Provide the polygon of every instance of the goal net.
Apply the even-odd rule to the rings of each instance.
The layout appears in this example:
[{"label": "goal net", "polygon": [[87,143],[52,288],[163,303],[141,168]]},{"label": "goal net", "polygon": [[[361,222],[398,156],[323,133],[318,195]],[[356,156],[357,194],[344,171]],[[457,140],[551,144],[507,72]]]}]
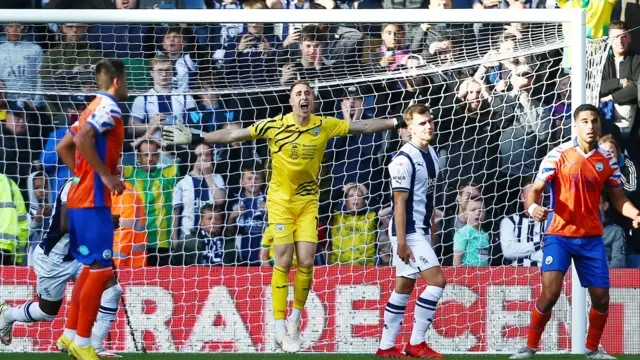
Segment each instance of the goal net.
[{"label": "goal net", "polygon": [[[127,131],[120,172],[131,194],[116,200],[113,213],[120,216],[113,255],[124,296],[105,346],[117,352],[275,352],[270,282],[273,263],[266,200],[271,172],[267,142],[254,141],[209,147],[163,147],[158,140],[160,126],[182,122],[194,132],[246,127],[259,120],[290,112],[288,89],[294,80],[308,80],[316,91],[316,114],[352,121],[396,116],[416,102],[430,106],[437,128],[434,143],[442,169],[437,180],[436,228],[432,243],[443,266],[448,283],[428,336],[430,346],[441,352],[509,352],[524,344],[532,301],[540,294],[541,226],[523,218],[521,196],[548,150],[571,137],[571,110],[577,93],[597,105],[607,40],[588,41],[585,79],[567,60],[572,41],[561,28],[571,20],[555,11],[498,12],[479,24],[474,11],[399,13],[346,12],[276,11],[267,13],[251,10],[221,12],[207,20],[198,12],[158,11],[137,12],[62,12],[3,15],[6,42],[0,45],[1,93],[0,116],[4,116],[1,170],[19,185],[28,217],[11,243],[0,242],[4,266],[0,266],[0,300],[16,304],[36,298],[35,248],[41,240],[51,208],[70,173],[56,155],[55,145],[95,95],[94,66],[103,57],[116,57],[126,62],[130,100],[120,104]],[[373,353],[378,345],[384,305],[395,284],[388,230],[391,196],[386,167],[409,133],[395,130],[377,134],[333,138],[326,147],[319,183],[318,247],[313,287],[303,315],[303,349],[310,352]],[[71,283],[63,307],[53,324],[15,325],[13,344],[0,351],[52,351],[63,327]],[[542,351],[561,352],[571,350],[571,293],[560,298],[542,341]],[[639,343],[615,335],[604,339],[613,352],[640,352]],[[293,143],[291,157],[311,156],[302,144]],[[407,342],[412,321],[405,320],[398,342]],[[612,278],[614,286],[626,288],[632,276]],[[362,22],[369,14],[385,21]],[[476,222],[482,230],[469,237]],[[616,301],[632,301],[625,294]],[[405,316],[413,318],[412,305]]]}]

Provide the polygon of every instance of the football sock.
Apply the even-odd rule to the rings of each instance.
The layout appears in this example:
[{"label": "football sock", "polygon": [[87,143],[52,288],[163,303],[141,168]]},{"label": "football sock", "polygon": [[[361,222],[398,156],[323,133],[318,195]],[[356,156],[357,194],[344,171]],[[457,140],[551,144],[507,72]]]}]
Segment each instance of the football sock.
[{"label": "football sock", "polygon": [[297,323],[301,321],[301,318],[302,310],[294,307],[292,310],[290,315],[288,319],[290,321],[293,323]]},{"label": "football sock", "polygon": [[596,351],[598,350],[603,331],[607,321],[608,315],[608,311],[605,313],[601,313],[597,311],[592,307],[589,314],[589,325],[586,344],[586,348],[591,351]]},{"label": "football sock", "polygon": [[293,285],[294,289],[294,295],[293,308],[300,310],[304,309],[311,287],[313,278],[313,267],[309,268],[305,268],[298,266],[294,279]]},{"label": "football sock", "polygon": [[119,301],[122,294],[122,288],[119,283],[105,290],[102,295],[100,306],[96,321],[92,329],[91,340],[92,345],[95,349],[103,346],[104,340],[108,334],[117,315]]},{"label": "football sock", "polygon": [[287,302],[289,283],[289,270],[275,264],[273,272],[271,284],[272,288],[272,295],[274,319],[276,320],[284,320],[287,306]]},{"label": "football sock", "polygon": [[532,316],[531,323],[529,329],[527,346],[531,349],[537,350],[539,346],[540,340],[545,327],[547,323],[551,317],[551,311],[545,312],[547,313],[542,313],[539,308],[537,302],[532,312]]},{"label": "football sock", "polygon": [[4,312],[4,321],[11,323],[16,322],[29,323],[43,321],[50,322],[55,319],[55,315],[49,315],[45,313],[41,310],[39,306],[39,302],[29,301],[17,307],[13,307],[8,310]]},{"label": "football sock", "polygon": [[84,286],[80,298],[80,309],[77,328],[76,343],[80,348],[90,346],[90,340],[87,344],[83,339],[90,339],[92,328],[96,320],[100,306],[102,296],[107,284],[113,276],[113,270],[110,268],[103,268],[101,269],[92,269]]},{"label": "football sock", "polygon": [[78,322],[78,318],[80,307],[80,297],[86,281],[89,276],[90,270],[89,266],[85,265],[81,273],[76,280],[73,288],[72,295],[71,303],[67,315],[67,319],[66,323],[65,328],[74,331],[77,329]]},{"label": "football sock", "polygon": [[408,294],[399,294],[394,291],[391,295],[385,308],[384,317],[384,323],[380,345],[380,349],[386,350],[395,346],[396,339],[401,327],[407,303],[410,295]]},{"label": "football sock", "polygon": [[410,340],[410,345],[417,345],[425,341],[425,336],[427,331],[433,320],[437,304],[442,294],[444,289],[436,286],[427,286],[417,299],[414,314],[414,321],[413,328]]}]

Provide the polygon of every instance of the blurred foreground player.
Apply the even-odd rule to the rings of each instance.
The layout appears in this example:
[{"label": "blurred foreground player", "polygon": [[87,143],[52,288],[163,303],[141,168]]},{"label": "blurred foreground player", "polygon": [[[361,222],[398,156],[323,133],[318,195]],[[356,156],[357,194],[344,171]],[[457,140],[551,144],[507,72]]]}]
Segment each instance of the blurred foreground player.
[{"label": "blurred foreground player", "polygon": [[[403,145],[389,166],[393,196],[393,211],[390,226],[390,239],[393,249],[393,264],[396,270],[395,288],[386,305],[384,315],[384,324],[379,348],[375,357],[386,358],[443,358],[443,356],[430,348],[425,341],[425,335],[433,320],[437,304],[444,290],[446,281],[437,257],[431,245],[431,235],[435,197],[435,187],[439,169],[438,157],[434,148],[429,145],[434,136],[435,127],[429,108],[424,105],[412,105],[407,111],[404,117],[411,135],[411,141]],[[413,328],[410,341],[403,349],[395,347],[395,342],[402,323],[409,298],[415,287],[418,276],[424,279],[428,285],[417,298],[415,307]]]},{"label": "blurred foreground player", "polygon": [[[574,121],[577,137],[553,149],[545,158],[527,199],[526,206],[531,217],[537,221],[547,221],[547,228],[543,240],[542,292],[533,309],[527,345],[514,354],[510,359],[528,359],[536,354],[545,325],[551,317],[551,311],[562,290],[564,276],[573,259],[581,285],[588,288],[592,304],[589,315],[589,326],[586,345],[587,351],[586,357],[590,359],[616,359],[600,348],[600,340],[608,317],[610,280],[606,252],[603,240],[603,227],[599,207],[602,190],[607,185],[611,204],[624,216],[633,219],[634,227],[638,226],[640,215],[638,210],[623,193],[620,180],[621,175],[614,155],[603,150],[597,144],[602,122],[598,108],[588,104],[579,106],[574,112]],[[552,208],[548,209],[539,205],[542,193],[548,184],[552,187]]]},{"label": "blurred foreground player", "polygon": [[[401,119],[377,119],[355,122],[347,122],[335,118],[313,115],[316,101],[313,88],[305,81],[297,81],[291,86],[290,103],[293,111],[286,115],[260,121],[246,129],[226,129],[204,134],[193,134],[182,124],[163,127],[163,139],[168,145],[205,143],[210,144],[230,143],[258,139],[268,139],[272,161],[272,175],[267,196],[268,230],[273,235],[276,258],[272,280],[272,293],[277,345],[285,352],[298,352],[301,348],[300,327],[301,317],[312,283],[314,261],[318,239],[317,221],[318,211],[318,178],[320,166],[327,143],[333,137],[354,134],[372,133],[389,129],[402,124]],[[289,274],[295,248],[298,263],[294,281],[294,304],[289,320],[285,320],[289,282]]]},{"label": "blurred foreground player", "polygon": [[74,258],[85,265],[75,283],[64,333],[58,340],[58,348],[67,348],[70,357],[79,360],[93,360],[98,359],[91,344],[90,335],[100,307],[100,298],[110,282],[113,282],[113,250],[114,228],[111,212],[112,194],[121,195],[125,187],[116,173],[125,133],[118,102],[126,100],[128,96],[126,71],[122,61],[115,59],[103,59],[96,66],[96,78],[99,91],[94,99],[57,147],[57,151],[67,167],[73,171],[74,175],[68,196],[69,249]]},{"label": "blurred foreground player", "polygon": [[[15,307],[10,307],[7,303],[0,304],[0,342],[5,345],[9,345],[12,341],[12,329],[15,322],[29,323],[38,322],[52,322],[58,314],[63,301],[67,283],[71,280],[76,280],[84,267],[70,254],[69,247],[67,197],[72,180],[68,180],[63,186],[56,200],[49,228],[42,241],[35,249],[33,255],[33,266],[37,276],[36,290],[39,298],[38,302],[30,301]],[[104,358],[114,358],[121,357],[103,348],[103,343],[115,320],[122,291],[121,287],[114,278],[102,295],[100,309],[91,336],[91,341],[97,355]]]}]

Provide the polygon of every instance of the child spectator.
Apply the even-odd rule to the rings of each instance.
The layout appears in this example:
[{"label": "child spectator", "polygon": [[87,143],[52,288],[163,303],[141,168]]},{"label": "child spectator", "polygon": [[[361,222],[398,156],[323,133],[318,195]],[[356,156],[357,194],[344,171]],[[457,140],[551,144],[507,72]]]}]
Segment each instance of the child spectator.
[{"label": "child spectator", "polygon": [[[42,171],[37,171],[29,175],[28,181],[29,207],[29,214],[30,218],[29,229],[29,249],[28,254],[31,254],[32,250],[40,243],[45,232],[48,228],[50,219],[52,212],[52,195],[50,183],[46,174]],[[29,255],[27,264],[31,265],[31,259]]]},{"label": "child spectator", "polygon": [[196,63],[189,54],[184,52],[185,44],[185,40],[182,28],[178,27],[167,28],[163,38],[162,50],[158,52],[157,56],[165,56],[170,59],[173,64],[174,72],[172,80],[173,84],[172,88],[177,92],[181,93],[189,91],[190,85],[193,84],[192,78],[197,74],[197,67]]},{"label": "child spectator", "polygon": [[368,189],[362,184],[350,183],[344,186],[344,198],[343,209],[332,216],[329,229],[330,237],[330,263],[334,264],[359,265],[374,265],[376,261],[376,245],[378,224],[376,212],[367,206]]},{"label": "child spectator", "polygon": [[[176,253],[181,254],[184,262],[179,265],[205,265],[218,266],[224,264],[225,250],[225,241],[222,236],[223,218],[221,208],[216,208],[211,204],[204,204],[200,210],[200,220],[198,226],[186,237],[184,241],[178,242],[176,249]],[[176,265],[175,258],[180,259],[181,256],[174,256],[174,265]]]},{"label": "child spectator", "polygon": [[411,52],[410,50],[405,48],[405,39],[406,35],[401,24],[386,24],[382,29],[382,36],[383,44],[377,51],[377,52],[371,55],[371,62],[378,65],[382,68],[391,71],[396,70],[398,66],[402,65],[404,60]]},{"label": "child spectator", "polygon": [[247,265],[261,265],[260,251],[262,236],[266,228],[266,194],[264,190],[265,181],[263,172],[259,167],[249,166],[243,166],[241,182],[242,189],[238,195],[238,201],[233,207],[233,211],[229,217],[227,224],[236,228],[238,237],[240,235],[240,243],[239,252],[237,260],[240,264]]},{"label": "child spectator", "polygon": [[481,225],[485,217],[484,210],[484,204],[481,197],[473,197],[467,203],[466,211],[467,213],[467,225],[455,232],[454,239],[454,251],[453,266],[488,266],[490,259],[490,248],[489,235],[482,230]]},{"label": "child spectator", "polygon": [[610,206],[606,192],[603,192],[600,198],[600,211],[602,215],[604,228],[603,239],[607,256],[607,260],[609,268],[623,268],[626,266],[625,245],[625,234],[622,227],[612,222],[608,214]]}]

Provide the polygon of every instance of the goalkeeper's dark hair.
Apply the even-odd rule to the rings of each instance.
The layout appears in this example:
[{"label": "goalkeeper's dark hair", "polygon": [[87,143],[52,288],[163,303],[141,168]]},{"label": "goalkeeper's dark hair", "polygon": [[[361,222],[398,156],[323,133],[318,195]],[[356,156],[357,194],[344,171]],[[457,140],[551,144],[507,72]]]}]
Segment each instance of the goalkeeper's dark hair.
[{"label": "goalkeeper's dark hair", "polygon": [[602,121],[603,117],[602,116],[599,108],[591,104],[582,104],[576,108],[573,114],[574,121],[577,121],[580,114],[581,113],[586,111],[590,111],[595,113],[600,121]]},{"label": "goalkeeper's dark hair", "polygon": [[117,79],[123,79],[126,75],[126,71],[124,63],[119,59],[111,58],[107,58],[99,61],[96,65],[95,71],[97,86],[98,90],[105,91],[111,88],[114,80]]},{"label": "goalkeeper's dark hair", "polygon": [[409,107],[405,112],[403,116],[406,123],[412,122],[415,115],[424,115],[428,113],[431,114],[431,110],[428,105],[422,104],[414,104]]}]

